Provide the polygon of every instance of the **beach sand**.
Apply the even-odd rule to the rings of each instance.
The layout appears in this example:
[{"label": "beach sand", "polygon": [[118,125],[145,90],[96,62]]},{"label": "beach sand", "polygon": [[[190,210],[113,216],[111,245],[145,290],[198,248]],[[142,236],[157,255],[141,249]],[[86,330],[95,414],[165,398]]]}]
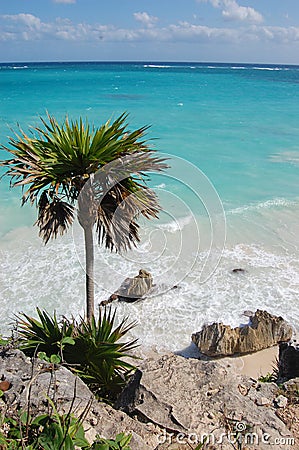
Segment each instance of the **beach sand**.
[{"label": "beach sand", "polygon": [[273,346],[275,347],[268,348],[255,353],[249,354],[242,356],[231,357],[223,358],[222,361],[236,370],[236,372],[241,374],[252,378],[257,379],[261,376],[264,376],[272,372],[276,365],[276,361],[278,358],[278,353],[279,349],[278,346]]}]

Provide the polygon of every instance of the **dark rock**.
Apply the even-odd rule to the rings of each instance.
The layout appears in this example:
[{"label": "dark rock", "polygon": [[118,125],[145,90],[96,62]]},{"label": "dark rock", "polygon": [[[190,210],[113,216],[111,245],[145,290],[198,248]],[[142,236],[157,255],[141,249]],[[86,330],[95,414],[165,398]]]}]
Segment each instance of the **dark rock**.
[{"label": "dark rock", "polygon": [[115,408],[125,412],[130,415],[134,410],[138,401],[139,396],[140,382],[142,377],[142,373],[138,368],[128,382],[126,386],[121,393],[118,398],[114,406]]},{"label": "dark rock", "polygon": [[284,381],[289,380],[293,378],[299,377],[299,351],[298,346],[292,343],[280,343],[279,348],[279,371],[278,376],[279,380],[283,380]]},{"label": "dark rock", "polygon": [[203,354],[210,356],[229,356],[235,354],[244,354],[254,352],[276,345],[282,341],[287,341],[291,339],[293,331],[291,326],[281,317],[274,316],[265,311],[257,310],[255,314],[251,317],[250,323],[241,327],[231,328],[231,326],[220,323],[214,323],[211,325],[204,325],[202,330],[192,335],[192,340]]}]

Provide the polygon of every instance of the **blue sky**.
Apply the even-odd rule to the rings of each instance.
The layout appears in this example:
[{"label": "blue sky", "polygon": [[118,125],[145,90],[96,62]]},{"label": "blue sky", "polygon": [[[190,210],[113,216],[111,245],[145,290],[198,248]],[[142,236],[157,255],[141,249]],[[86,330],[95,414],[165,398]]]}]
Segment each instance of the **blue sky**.
[{"label": "blue sky", "polygon": [[299,64],[299,0],[8,0],[2,0],[0,4],[0,62],[28,61],[113,60],[178,61],[249,62]]}]

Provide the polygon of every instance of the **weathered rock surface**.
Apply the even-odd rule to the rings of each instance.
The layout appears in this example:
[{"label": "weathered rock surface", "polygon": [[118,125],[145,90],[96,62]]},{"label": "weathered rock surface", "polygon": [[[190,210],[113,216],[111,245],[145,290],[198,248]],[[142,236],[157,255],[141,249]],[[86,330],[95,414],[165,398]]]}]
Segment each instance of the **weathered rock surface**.
[{"label": "weathered rock surface", "polygon": [[92,441],[97,433],[106,438],[113,438],[122,431],[132,434],[132,448],[138,450],[151,450],[155,448],[157,439],[153,427],[136,421],[121,411],[117,411],[105,403],[99,403],[85,384],[64,367],[54,368],[48,364],[36,359],[33,366],[30,360],[21,352],[17,350],[11,350],[0,354],[0,376],[11,383],[10,389],[5,392],[0,403],[0,412],[4,412],[7,408],[11,410],[18,407],[25,408],[30,402],[30,410],[32,415],[48,411],[48,403],[45,396],[50,397],[56,404],[59,412],[64,413],[68,412],[74,397],[75,398],[72,410],[77,417],[86,411],[86,417],[83,427],[87,430],[86,437]]},{"label": "weathered rock surface", "polygon": [[242,327],[231,328],[230,326],[222,323],[214,323],[211,325],[204,325],[202,330],[192,335],[192,340],[198,347],[201,352],[209,356],[227,356],[235,354],[244,354],[264,349],[276,345],[282,341],[287,341],[291,339],[293,331],[291,326],[281,317],[270,315],[267,311],[257,310],[255,314],[250,319],[249,324]]},{"label": "weathered rock surface", "polygon": [[[93,440],[97,433],[107,438],[113,438],[119,432],[131,433],[133,437],[131,443],[132,450],[190,449],[195,447],[204,435],[208,435],[210,449],[232,450],[236,437],[243,440],[242,448],[246,448],[244,438],[255,444],[247,448],[268,449],[269,445],[263,441],[269,435],[272,442],[284,439],[283,444],[275,444],[275,449],[291,450],[297,447],[286,444],[286,438],[292,437],[284,422],[276,415],[277,410],[280,414],[285,410],[276,407],[275,402],[279,394],[277,386],[273,383],[259,383],[236,374],[227,364],[211,361],[184,358],[173,354],[157,355],[142,362],[128,389],[124,393],[123,400],[119,407],[130,412],[134,420],[123,411],[117,411],[108,405],[97,402],[85,384],[64,367],[54,368],[50,365],[35,359],[34,364],[17,349],[0,353],[0,377],[10,383],[9,389],[5,392],[0,404],[0,413],[7,408],[26,407],[30,399],[31,413],[40,413],[48,408],[46,395],[54,400],[60,412],[68,412],[74,397],[73,411],[78,416],[86,410],[84,426],[87,431],[87,438]],[[245,431],[255,433],[246,437]]]},{"label": "weathered rock surface", "polygon": [[299,348],[298,344],[294,342],[288,343],[281,343],[279,347],[279,372],[278,377],[281,381],[285,381],[294,378],[299,377]]},{"label": "weathered rock surface", "polygon": [[[239,440],[243,438],[243,443],[250,443],[252,438],[256,446],[248,448],[268,449],[270,444],[265,442],[268,433],[272,442],[276,439],[277,444],[274,449],[291,449],[293,445],[286,445],[286,440],[280,445],[278,440],[293,437],[283,422],[277,417],[275,401],[278,394],[278,387],[273,383],[260,383],[246,378],[231,371],[230,366],[214,361],[205,361],[194,359],[186,359],[176,355],[170,354],[145,360],[140,367],[143,375],[133,403],[129,405],[124,402],[122,408],[131,410],[136,416],[147,422],[151,422],[159,427],[162,431],[157,449],[190,449],[190,444],[198,444],[204,435],[208,435],[210,448],[233,449],[232,443],[240,430]],[[255,434],[245,436],[247,431]],[[247,448],[245,445],[239,448]]]},{"label": "weathered rock surface", "polygon": [[282,387],[283,396],[284,396],[288,399],[288,403],[286,407],[282,409],[277,409],[276,413],[279,418],[285,423],[288,428],[293,434],[294,439],[296,444],[293,448],[299,448],[299,399],[298,395],[299,391],[299,377],[290,380],[284,383]]},{"label": "weathered rock surface", "polygon": [[145,270],[141,268],[138,275],[132,278],[126,278],[116,292],[112,294],[108,300],[101,302],[100,306],[104,306],[110,303],[115,300],[124,301],[130,303],[144,297],[149,292],[153,285],[153,279],[151,274]]}]

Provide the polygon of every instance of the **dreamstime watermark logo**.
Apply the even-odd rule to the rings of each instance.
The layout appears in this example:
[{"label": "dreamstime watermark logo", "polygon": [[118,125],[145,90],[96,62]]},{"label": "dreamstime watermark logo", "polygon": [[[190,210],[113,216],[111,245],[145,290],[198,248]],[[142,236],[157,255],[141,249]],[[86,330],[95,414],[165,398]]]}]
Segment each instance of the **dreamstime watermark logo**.
[{"label": "dreamstime watermark logo", "polygon": [[[128,276],[129,272],[133,273],[141,268],[153,272],[156,288],[151,295],[161,294],[179,283],[191,274],[198,282],[203,283],[211,276],[219,264],[226,238],[226,222],[222,203],[218,194],[212,183],[200,169],[183,158],[159,153],[159,158],[166,158],[170,168],[162,173],[149,173],[154,185],[151,189],[163,207],[158,219],[143,220],[142,200],[137,192],[123,195],[122,201],[118,203],[115,210],[109,203],[110,192],[117,196],[119,186],[132,175],[139,172],[139,162],[131,155],[112,161],[94,174],[84,186],[78,200],[80,212],[78,221],[81,225],[99,212],[108,209],[109,224],[104,213],[101,217],[107,230],[109,229],[110,236],[104,235],[102,245],[106,239],[117,240],[120,235],[125,239],[130,240],[130,233],[134,233],[134,229],[131,225],[139,217],[141,241],[137,247],[126,252],[119,251],[116,259],[109,251],[105,252],[100,244],[95,250],[94,281],[104,290],[111,293],[111,279],[115,278],[121,281]],[[85,268],[85,254],[82,245],[82,227],[78,233],[75,225],[73,235],[75,245],[81,265]],[[139,204],[139,210],[131,206]]]},{"label": "dreamstime watermark logo", "polygon": [[278,446],[295,446],[295,439],[291,437],[276,437],[264,432],[253,432],[248,430],[248,425],[244,422],[236,422],[236,423],[233,431],[225,433],[217,433],[215,432],[198,434],[196,433],[185,433],[181,432],[179,433],[167,432],[165,428],[158,437],[158,443],[161,444],[178,444],[191,446],[200,444],[219,445],[226,443],[236,446],[251,445],[257,446],[261,445]]}]

